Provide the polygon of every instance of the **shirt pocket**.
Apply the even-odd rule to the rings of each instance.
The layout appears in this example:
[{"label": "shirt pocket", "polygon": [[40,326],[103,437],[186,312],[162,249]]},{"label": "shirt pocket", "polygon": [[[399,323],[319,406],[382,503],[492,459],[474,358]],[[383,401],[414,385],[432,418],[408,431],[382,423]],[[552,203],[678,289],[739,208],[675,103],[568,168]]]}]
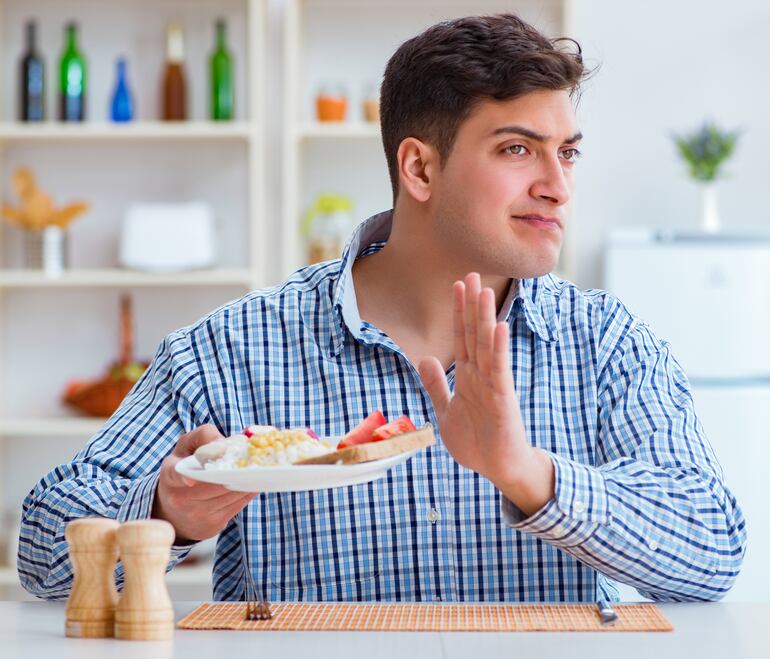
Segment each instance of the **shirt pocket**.
[{"label": "shirt pocket", "polygon": [[376,536],[369,516],[370,506],[360,500],[361,492],[351,492],[349,487],[311,492],[277,493],[270,495],[266,534],[269,539],[269,577],[272,587],[278,591],[281,599],[349,600],[362,598],[382,571],[380,552],[373,541]]}]

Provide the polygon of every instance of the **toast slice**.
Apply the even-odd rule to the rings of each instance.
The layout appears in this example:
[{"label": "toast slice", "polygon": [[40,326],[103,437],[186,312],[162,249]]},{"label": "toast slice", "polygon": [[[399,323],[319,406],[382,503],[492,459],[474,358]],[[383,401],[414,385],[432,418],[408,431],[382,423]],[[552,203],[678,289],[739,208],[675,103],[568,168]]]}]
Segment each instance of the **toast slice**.
[{"label": "toast slice", "polygon": [[323,455],[303,460],[294,464],[300,465],[339,464],[354,464],[382,459],[420,448],[424,448],[435,444],[435,437],[432,424],[428,423],[414,431],[398,435],[389,439],[357,445],[345,448]]}]

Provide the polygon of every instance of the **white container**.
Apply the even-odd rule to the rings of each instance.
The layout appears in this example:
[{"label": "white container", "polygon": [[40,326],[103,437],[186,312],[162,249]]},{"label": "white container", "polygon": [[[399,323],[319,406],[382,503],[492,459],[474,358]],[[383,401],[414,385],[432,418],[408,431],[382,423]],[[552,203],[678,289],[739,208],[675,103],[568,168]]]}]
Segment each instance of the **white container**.
[{"label": "white container", "polygon": [[699,232],[673,233],[655,231],[619,230],[613,233],[607,254],[606,269],[606,288],[650,324],[659,336],[669,341],[675,354],[692,380],[728,380],[770,377],[770,232],[759,231],[712,234]]},{"label": "white container", "polygon": [[216,263],[216,239],[211,208],[202,202],[181,204],[135,204],[128,209],[123,225],[120,243],[120,264],[127,268],[156,272],[172,272],[211,267]]}]

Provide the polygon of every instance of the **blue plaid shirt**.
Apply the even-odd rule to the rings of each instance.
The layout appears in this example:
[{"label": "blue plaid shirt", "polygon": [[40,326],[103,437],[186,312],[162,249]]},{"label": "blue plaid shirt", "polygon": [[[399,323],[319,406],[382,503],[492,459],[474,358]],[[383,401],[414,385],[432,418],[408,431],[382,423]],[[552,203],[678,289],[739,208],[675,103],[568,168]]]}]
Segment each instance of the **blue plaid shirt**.
[{"label": "blue plaid shirt", "polygon": [[[555,497],[528,519],[483,477],[458,465],[440,441],[374,482],[330,490],[259,495],[219,536],[213,577],[216,600],[244,599],[248,583],[246,568],[271,600],[582,601],[616,597],[615,579],[656,600],[717,600],[729,589],[739,570],[745,546],[745,522],[696,417],[686,377],[667,345],[611,295],[599,290],[583,290],[550,275],[513,283],[499,317],[510,324],[511,369],[530,443],[548,451],[555,466]],[[354,259],[380,249],[390,233],[391,213],[372,217],[357,228],[341,259],[299,269],[281,286],[252,292],[165,338],[150,367],[105,426],[70,463],[58,466],[40,481],[24,502],[18,566],[23,586],[42,598],[66,597],[73,581],[64,535],[66,521],[96,514],[122,520],[150,517],[160,464],[182,434],[209,422],[227,436],[250,424],[314,428],[320,435],[341,436],[376,408],[392,419],[407,413],[417,425],[438,421],[415,367],[389,337],[359,316],[350,273]],[[189,547],[173,547],[170,569],[189,552]],[[244,562],[241,537],[248,548]],[[453,366],[447,373],[453,388]]]}]

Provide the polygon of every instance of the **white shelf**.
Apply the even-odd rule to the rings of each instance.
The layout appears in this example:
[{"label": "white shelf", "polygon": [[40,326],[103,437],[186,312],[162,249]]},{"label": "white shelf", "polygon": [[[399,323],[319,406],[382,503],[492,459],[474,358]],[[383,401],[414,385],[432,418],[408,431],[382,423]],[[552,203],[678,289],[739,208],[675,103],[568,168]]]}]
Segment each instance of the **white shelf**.
[{"label": "white shelf", "polygon": [[[207,585],[211,583],[212,579],[212,566],[209,564],[205,564],[188,567],[178,567],[166,575],[166,581],[168,585]],[[0,568],[0,586],[13,586],[20,585],[16,569],[12,567],[5,566]]]},{"label": "white shelf", "polygon": [[0,142],[11,143],[46,142],[74,142],[78,143],[104,141],[212,141],[223,140],[246,141],[257,132],[253,124],[246,122],[212,122],[200,121],[178,122],[145,121],[122,124],[116,123],[93,123],[67,124],[59,122],[26,123],[14,122],[0,123]]},{"label": "white shelf", "polygon": [[379,139],[380,135],[380,128],[378,123],[351,122],[312,122],[299,125],[295,130],[295,134],[298,140],[331,138],[332,139],[370,139],[375,138]]},{"label": "white shelf", "polygon": [[41,437],[50,436],[58,438],[67,437],[78,437],[89,438],[98,432],[107,420],[106,418],[61,417],[62,418],[18,418],[0,419],[0,437],[6,436],[23,437]]},{"label": "white shelf", "polygon": [[203,270],[169,274],[157,274],[115,269],[87,269],[66,271],[59,277],[49,277],[41,271],[20,270],[0,270],[0,288],[56,288],[79,287],[114,287],[217,286],[230,285],[251,288],[255,278],[253,273],[246,269],[221,269]]}]

